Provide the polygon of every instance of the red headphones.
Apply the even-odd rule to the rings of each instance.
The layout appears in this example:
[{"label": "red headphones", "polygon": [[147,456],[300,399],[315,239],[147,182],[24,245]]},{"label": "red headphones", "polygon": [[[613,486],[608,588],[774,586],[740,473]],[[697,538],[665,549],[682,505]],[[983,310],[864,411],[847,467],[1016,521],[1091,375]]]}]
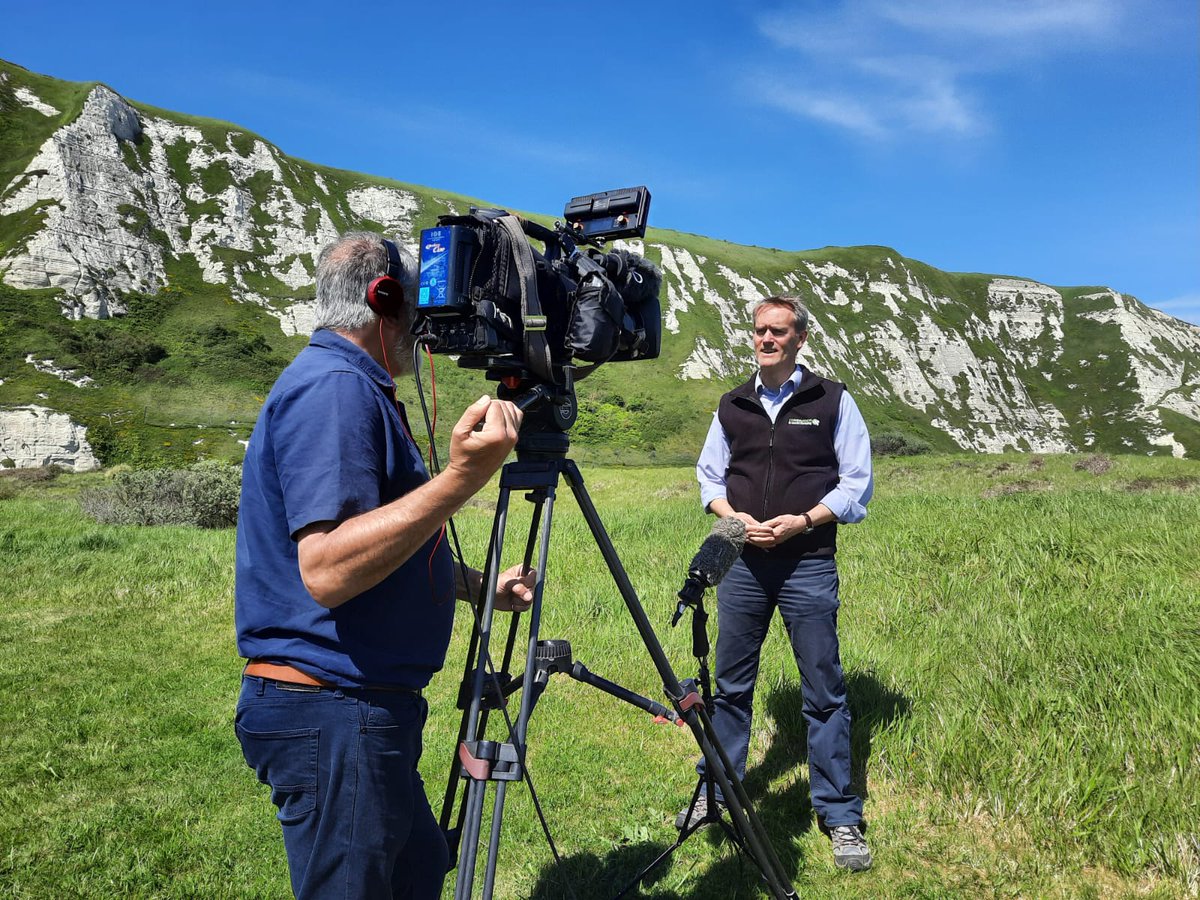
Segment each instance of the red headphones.
[{"label": "red headphones", "polygon": [[381,240],[388,254],[387,273],[373,280],[368,287],[366,298],[368,305],[374,312],[382,317],[401,318],[404,310],[404,289],[399,279],[402,274],[402,266],[398,248],[392,241],[385,238]]}]

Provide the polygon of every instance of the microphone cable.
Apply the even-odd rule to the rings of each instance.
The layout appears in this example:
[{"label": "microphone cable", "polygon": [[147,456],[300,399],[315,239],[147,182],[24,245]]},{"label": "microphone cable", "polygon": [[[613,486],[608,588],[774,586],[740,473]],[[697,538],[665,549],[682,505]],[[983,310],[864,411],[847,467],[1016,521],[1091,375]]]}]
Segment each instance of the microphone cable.
[{"label": "microphone cable", "polygon": [[[422,411],[422,415],[428,440],[428,454],[430,478],[440,474],[441,468],[436,446],[437,403],[435,367],[429,339],[421,337],[414,342],[412,348],[412,370]],[[430,555],[429,561],[431,584],[433,559],[438,547],[445,538],[448,529],[452,545],[452,555],[459,568],[464,586],[468,588],[467,569],[452,515],[439,531],[438,538]],[[426,399],[421,374],[421,351],[424,347],[429,364],[432,395],[432,417]]]}]

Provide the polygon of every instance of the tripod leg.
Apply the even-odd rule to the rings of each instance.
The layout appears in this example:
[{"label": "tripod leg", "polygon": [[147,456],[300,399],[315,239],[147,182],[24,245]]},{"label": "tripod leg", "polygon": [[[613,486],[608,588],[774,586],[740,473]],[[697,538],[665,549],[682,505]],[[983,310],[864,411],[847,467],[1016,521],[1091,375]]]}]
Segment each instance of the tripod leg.
[{"label": "tripod leg", "polygon": [[[548,555],[554,495],[560,470],[558,465],[539,464],[525,465],[520,462],[504,466],[489,552],[485,601],[476,625],[473,646],[477,647],[470,697],[458,748],[458,769],[466,778],[465,797],[460,813],[455,898],[469,900],[473,891],[488,782],[497,781],[485,867],[484,899],[490,900],[494,884],[507,782],[529,776],[525,769],[526,729],[538,691],[532,689],[538,672],[536,651]],[[534,535],[540,529],[533,604],[529,616],[529,642],[522,688],[520,714],[515,725],[510,722],[509,742],[483,741],[488,716],[483,701],[495,601],[511,490],[531,490],[527,498],[536,504],[525,554],[526,566],[532,552]],[[513,620],[505,653],[506,669],[515,639],[516,619]]]},{"label": "tripod leg", "polygon": [[457,869],[455,893],[455,898],[470,898],[474,880],[474,873],[486,782],[480,781],[469,781],[464,802],[464,821],[460,838],[460,852]]},{"label": "tripod leg", "polygon": [[492,898],[498,859],[499,840],[502,823],[503,812],[508,782],[501,782],[497,784],[493,812],[482,898]]},{"label": "tripod leg", "polygon": [[[526,663],[519,715],[514,732],[511,738],[516,747],[521,771],[525,770],[526,737],[529,717],[540,691],[533,689],[537,670],[537,650],[550,536],[555,498],[555,491],[552,485],[540,503],[541,523],[537,560],[537,579],[529,620],[529,639],[526,656]],[[490,898],[496,868],[507,783],[501,782],[497,787],[490,838],[483,898]]]},{"label": "tripod leg", "polygon": [[485,604],[479,621],[478,662],[475,669],[472,698],[468,711],[467,741],[474,741],[478,736],[481,703],[485,687],[485,666],[483,662],[489,658],[489,648],[500,562],[505,533],[510,491],[502,486],[495,514],[494,549],[489,554],[489,568],[485,575],[487,588]]},{"label": "tripod leg", "polygon": [[[484,605],[477,624],[478,634],[476,663],[471,701],[465,714],[466,732],[456,752],[468,742],[474,742],[478,734],[486,668],[497,585],[508,511],[509,490],[502,486],[497,503],[493,529],[493,545],[489,548],[488,567],[485,577],[487,587]],[[455,898],[469,898],[473,887],[475,865],[487,782],[483,780],[468,779],[460,827]]]},{"label": "tripod leg", "polygon": [[[464,708],[455,745],[456,749],[451,764],[439,820],[439,825],[450,841],[450,854],[452,859],[457,859],[458,841],[461,835],[466,807],[465,790],[463,801],[460,807],[458,821],[452,834],[450,827],[450,821],[454,807],[454,800],[461,778],[461,767],[456,750],[465,740],[469,719],[469,708]],[[481,596],[472,602],[476,619],[472,625],[460,688],[473,673],[472,665],[477,663],[480,634],[478,624],[482,619],[485,597]],[[494,518],[484,567],[485,579],[492,569],[492,560],[497,550],[496,531],[499,521]]]},{"label": "tripod leg", "polygon": [[[459,806],[458,820],[453,831],[448,826],[453,812],[455,793],[463,780],[461,762],[456,752],[452,760],[440,818],[440,825],[447,838],[451,859],[456,860],[466,812],[466,784],[462,788],[463,801]],[[475,604],[476,610],[459,691],[475,673],[473,667],[486,663],[486,657],[478,657],[479,629],[485,596],[483,591]],[[538,500],[535,505],[523,558],[524,567],[529,568],[532,562],[535,543],[542,512],[543,502]],[[497,673],[508,673],[514,649],[520,615],[515,613],[511,616],[503,659]],[[460,706],[464,709],[454,747],[458,749],[464,742],[470,717],[469,706],[465,706],[460,698]],[[495,522],[488,545],[485,573],[491,572],[491,560],[497,548]],[[520,687],[520,682],[505,686],[492,674],[497,697]],[[476,738],[482,738],[487,729],[488,709],[480,713]]]}]

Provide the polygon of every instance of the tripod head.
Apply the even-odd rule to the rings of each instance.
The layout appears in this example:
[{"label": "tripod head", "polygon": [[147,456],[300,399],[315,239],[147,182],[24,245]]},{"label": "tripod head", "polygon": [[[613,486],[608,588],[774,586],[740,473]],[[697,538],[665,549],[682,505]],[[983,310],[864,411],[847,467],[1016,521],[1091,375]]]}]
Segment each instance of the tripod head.
[{"label": "tripod head", "polygon": [[510,372],[499,378],[498,399],[513,401],[524,414],[516,448],[518,462],[565,458],[570,445],[568,432],[577,418],[578,406],[570,368],[565,368],[566,377],[563,384],[548,383],[525,371],[518,375]]}]

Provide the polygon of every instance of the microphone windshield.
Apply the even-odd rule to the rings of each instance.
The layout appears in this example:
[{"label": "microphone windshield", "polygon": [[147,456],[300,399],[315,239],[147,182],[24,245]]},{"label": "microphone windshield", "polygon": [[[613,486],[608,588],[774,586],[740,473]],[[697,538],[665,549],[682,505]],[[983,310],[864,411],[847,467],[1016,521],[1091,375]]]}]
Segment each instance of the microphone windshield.
[{"label": "microphone windshield", "polygon": [[746,540],[746,527],[742,521],[731,516],[719,519],[714,524],[708,537],[706,537],[692,562],[689,572],[698,575],[710,587],[717,585],[724,577],[740,555]]}]

